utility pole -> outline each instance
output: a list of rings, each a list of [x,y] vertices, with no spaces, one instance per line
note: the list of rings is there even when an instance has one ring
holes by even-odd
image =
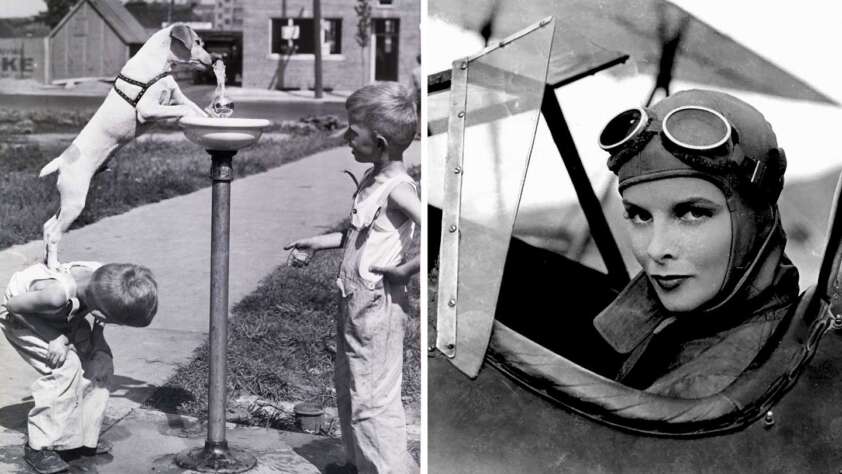
[[[168,18],[167,23],[168,25],[172,25],[172,21],[174,4],[174,0],[170,0],[169,4],[168,13]]]
[[[315,47],[314,54],[314,72],[315,76],[314,91],[314,96],[318,99],[322,98],[322,24],[320,0],[313,0],[313,16],[315,41],[314,42]]]

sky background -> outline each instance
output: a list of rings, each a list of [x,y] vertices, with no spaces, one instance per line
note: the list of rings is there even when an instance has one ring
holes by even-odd
[[[0,9],[0,17],[25,17],[34,15],[41,11],[46,10],[46,3],[42,0],[0,0],[0,5],[3,5]]]

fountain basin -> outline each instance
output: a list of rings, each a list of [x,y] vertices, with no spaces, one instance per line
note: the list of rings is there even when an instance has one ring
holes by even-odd
[[[231,151],[236,151],[256,143],[264,131],[273,125],[271,121],[264,119],[233,118],[182,117],[178,122],[188,139],[208,150]]]

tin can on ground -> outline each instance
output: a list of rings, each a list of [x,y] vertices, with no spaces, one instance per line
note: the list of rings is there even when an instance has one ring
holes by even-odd
[[[298,425],[303,432],[315,434],[319,433],[323,425],[324,419],[324,412],[323,408],[315,403],[307,402],[302,402],[294,405],[294,412],[297,426]]]

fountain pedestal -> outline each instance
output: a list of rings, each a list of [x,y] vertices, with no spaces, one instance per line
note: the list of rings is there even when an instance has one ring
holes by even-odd
[[[209,349],[208,435],[204,447],[184,450],[175,457],[176,464],[183,468],[202,472],[235,473],[246,471],[256,466],[256,458],[246,450],[228,446],[225,436],[226,374],[226,354],[228,311],[229,246],[230,228],[230,185],[233,178],[232,161],[238,150],[257,142],[265,129],[272,125],[270,121],[261,119],[204,118],[184,117],[179,123],[188,139],[206,149],[211,156],[211,169],[212,191]]]

